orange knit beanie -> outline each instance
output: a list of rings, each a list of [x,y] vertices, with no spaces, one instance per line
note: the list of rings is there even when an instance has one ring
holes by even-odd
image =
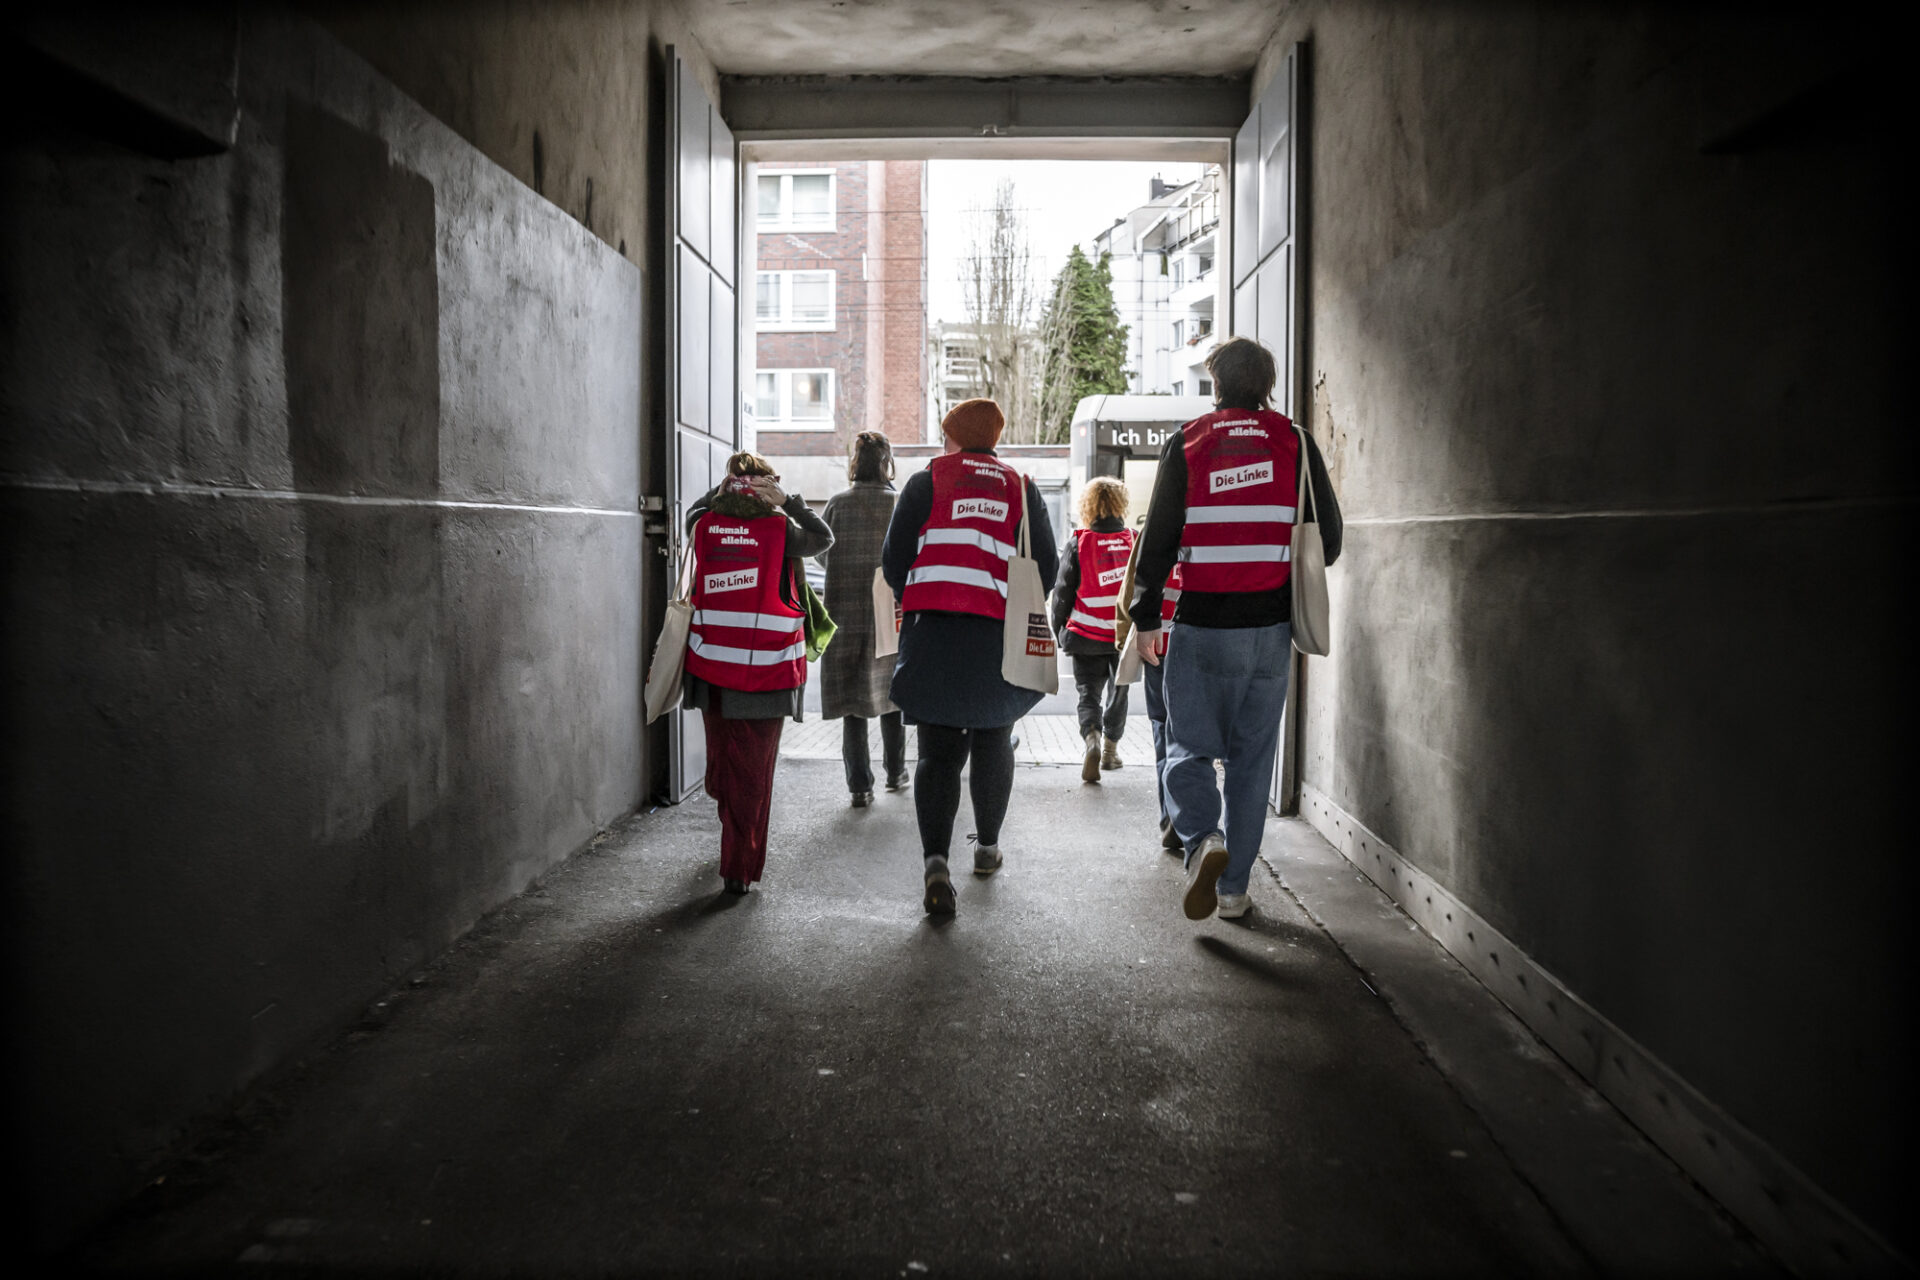
[[[977,398],[961,402],[946,415],[941,424],[943,432],[964,450],[984,450],[993,448],[1004,430],[1005,420],[1000,408],[993,399]]]

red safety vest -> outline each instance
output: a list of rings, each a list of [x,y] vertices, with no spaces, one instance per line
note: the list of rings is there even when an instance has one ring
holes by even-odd
[[[779,513],[744,520],[708,512],[695,523],[692,615],[685,670],[722,688],[752,692],[792,689],[803,684],[806,664],[803,609],[781,598],[787,519]]]
[[[1188,478],[1186,519],[1179,552],[1185,585],[1201,592],[1251,592],[1277,589],[1289,581],[1292,529],[1295,519],[1299,442],[1287,417],[1270,410],[1223,409],[1195,420],[1182,427]]]
[[[1004,620],[1009,561],[1017,554],[1017,542],[1024,498],[1024,481],[1018,472],[991,455],[963,452],[935,457],[928,466],[933,492],[930,515],[921,530],[901,601],[903,612],[924,610],[969,613]]]
[[[1083,529],[1074,531],[1079,567],[1078,586],[1067,625],[1068,630],[1086,638],[1111,644],[1115,641],[1115,612],[1119,591],[1135,536],[1131,529],[1100,533]]]

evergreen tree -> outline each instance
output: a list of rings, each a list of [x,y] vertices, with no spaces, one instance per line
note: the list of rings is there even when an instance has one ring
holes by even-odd
[[[1120,324],[1113,296],[1109,253],[1092,262],[1077,244],[1055,279],[1042,325],[1043,357],[1041,398],[1043,442],[1066,442],[1073,409],[1082,396],[1124,393],[1128,387],[1125,368],[1127,327]]]

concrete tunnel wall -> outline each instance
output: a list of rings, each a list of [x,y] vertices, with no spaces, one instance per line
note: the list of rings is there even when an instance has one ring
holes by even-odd
[[[9,951],[17,1064],[12,1121],[36,1175],[28,1218],[44,1243],[110,1208],[136,1188],[142,1165],[259,1074],[336,1036],[373,999],[644,797],[641,487],[643,271],[477,150],[303,17],[247,6],[238,19],[238,139],[223,155],[158,159],[44,121],[8,154],[5,242]],[[636,178],[610,206],[643,237],[649,196]],[[575,22],[565,42],[528,47],[563,63],[605,35]],[[647,137],[644,83],[631,117],[601,122],[606,136]]]
[[[1536,961],[1877,1230],[1912,1251],[1911,985],[1900,955],[1914,877],[1894,820],[1912,685],[1896,644],[1915,459],[1895,420],[1896,136],[1884,80],[1839,55],[1845,24],[1694,8],[1340,3],[1291,6],[1262,55],[1254,102],[1294,40],[1311,41],[1310,426],[1326,452],[1348,519],[1344,557],[1332,574],[1334,651],[1307,664],[1302,810],[1328,826],[1329,800],[1505,933]]]
[[[308,6],[379,75],[303,21],[247,16],[239,145],[213,159],[153,161],[77,138],[34,139],[9,159],[6,250],[10,901],[24,1126],[54,1228],[112,1206],[147,1157],[261,1071],[302,1052],[645,792],[637,710],[643,564],[631,509],[657,461],[656,417],[659,52],[677,44],[718,101],[713,75],[674,5],[579,4],[528,14],[510,6]],[[1336,654],[1309,664],[1304,775],[1879,1229],[1903,1241],[1911,1110],[1898,1090],[1912,990],[1891,958],[1910,873],[1893,855],[1894,721],[1911,701],[1891,645],[1901,514],[1912,455],[1892,441],[1889,144],[1853,100],[1795,99],[1833,65],[1831,36],[1674,11],[1308,3],[1278,9],[1253,96],[1292,39],[1312,39],[1311,425],[1332,462],[1351,526],[1335,586]],[[388,502],[212,497],[219,486]],[[369,377],[343,386],[326,371],[347,352]],[[1799,623],[1814,608],[1832,620],[1816,648]],[[369,295],[341,288],[374,268]]]

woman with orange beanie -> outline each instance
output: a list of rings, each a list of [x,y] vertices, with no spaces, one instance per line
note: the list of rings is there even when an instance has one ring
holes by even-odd
[[[683,680],[683,707],[702,711],[707,750],[706,789],[718,804],[721,827],[720,870],[727,893],[744,894],[761,876],[765,861],[774,770],[784,720],[801,719],[806,671],[804,613],[798,558],[830,549],[834,535],[798,494],[785,494],[767,461],[746,451],[729,458],[725,480],[693,506],[687,521],[694,554],[693,609]]]
[[[969,786],[975,822],[974,875],[989,876],[1003,864],[998,841],[1011,793],[1014,757],[1011,734],[1014,723],[1040,700],[1041,693],[1011,685],[1001,675],[1008,563],[1015,556],[1023,508],[1029,522],[1029,546],[1046,590],[1053,590],[1058,564],[1047,510],[1036,487],[994,454],[1005,419],[992,399],[972,399],[955,406],[942,422],[947,452],[904,482],[880,556],[883,573],[905,613],[890,696],[918,732],[918,758],[913,784],[924,865],[924,906],[929,914],[950,915],[957,909],[948,858],[964,768],[971,764]]]

